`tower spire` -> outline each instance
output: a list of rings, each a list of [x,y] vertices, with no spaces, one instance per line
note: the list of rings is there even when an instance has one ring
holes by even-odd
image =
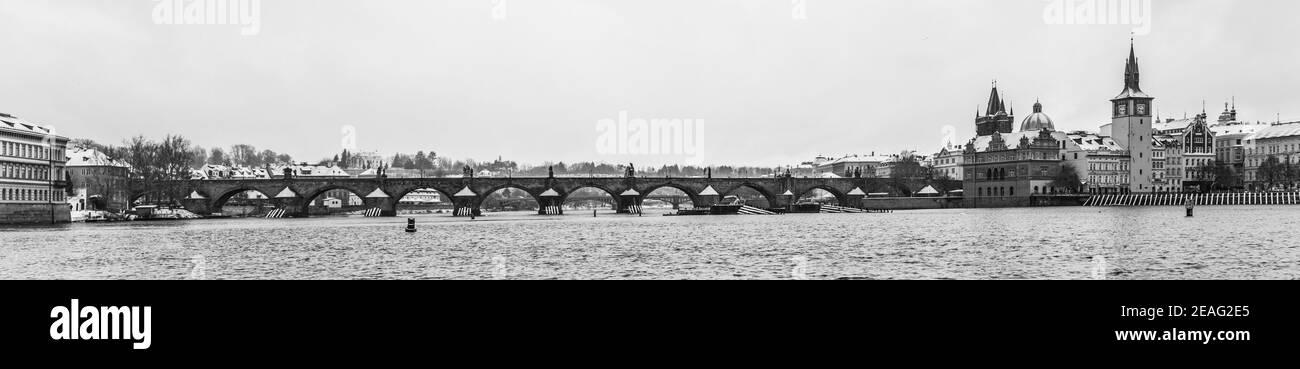
[[[999,95],[997,88],[997,83],[996,79],[991,83],[993,84],[988,104],[988,106],[985,116],[995,116],[998,112],[1003,111],[1002,104],[1002,100]]]
[[[1140,91],[1140,70],[1138,60],[1135,51],[1135,42],[1131,37],[1130,54],[1126,61],[1125,74],[1125,89],[1131,91]]]

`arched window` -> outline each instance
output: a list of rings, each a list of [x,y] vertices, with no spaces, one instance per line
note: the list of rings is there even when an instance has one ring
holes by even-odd
[[[1033,194],[1038,194],[1039,192],[1039,188],[1038,186],[1034,186],[1033,190]]]

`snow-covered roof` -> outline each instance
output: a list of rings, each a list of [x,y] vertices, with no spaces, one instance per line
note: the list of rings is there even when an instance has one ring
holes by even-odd
[[[1270,126],[1257,124],[1234,124],[1230,125],[1221,125],[1211,126],[1210,129],[1214,136],[1222,136],[1239,134],[1243,134],[1247,135],[1252,134]]]
[[[0,113],[0,129],[4,129],[26,133],[41,135],[45,135],[54,134],[54,130],[51,128],[39,125],[5,113]]]
[[[1132,87],[1126,87],[1118,96],[1113,99],[1119,99],[1132,98],[1148,98],[1152,97],[1140,90]]]
[[[849,155],[844,157],[820,164],[823,165],[832,165],[844,163],[882,163],[891,160],[890,156],[870,155]]]
[[[1084,151],[1122,151],[1126,150],[1109,137],[1103,137],[1093,133],[1087,133],[1085,134],[1071,134],[1067,135],[1069,142],[1068,144]]]
[[[129,166],[121,161],[111,158],[99,151],[92,149],[80,149],[67,152],[68,161],[66,166],[73,167],[86,167],[97,166],[118,167],[125,168]]]
[[[287,187],[286,187],[276,195],[276,198],[292,198],[297,197],[297,194],[293,191]]]
[[[1194,119],[1190,118],[1180,119],[1162,122],[1157,122],[1153,124],[1152,129],[1159,132],[1178,131],[1184,130],[1194,122]]]
[[[699,193],[700,196],[717,196],[720,194],[710,185],[704,189],[704,190]]]
[[[1248,140],[1256,140],[1276,138],[1298,136],[1300,136],[1300,121],[1281,124],[1266,126],[1266,128],[1260,129],[1247,137]]]
[[[470,197],[477,196],[477,194],[475,193],[466,186],[460,191],[453,195],[455,197]]]
[[[1038,137],[1040,131],[1034,130],[1032,131],[1023,131],[1012,133],[994,133],[1002,136],[1007,148],[1014,148],[1019,146],[1022,137],[1027,138],[1031,141]],[[983,152],[987,150],[992,139],[993,135],[986,135],[984,136],[979,136],[974,139],[974,144],[976,152]],[[1059,141],[1064,140],[1068,137],[1066,132],[1056,131],[1051,131],[1051,137]]]

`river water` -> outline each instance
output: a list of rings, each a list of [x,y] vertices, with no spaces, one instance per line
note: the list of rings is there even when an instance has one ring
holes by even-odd
[[[1289,206],[1202,206],[1194,218],[1185,218],[1181,207],[967,209],[902,211],[889,214],[795,214],[775,216],[639,216],[574,212],[564,216],[541,216],[523,213],[495,213],[473,220],[442,215],[418,215],[418,233],[404,233],[405,218],[330,217],[305,219],[237,219],[122,223],[0,228],[0,279],[800,279],[1300,279],[1300,241],[1294,227],[1300,224],[1300,209]]]

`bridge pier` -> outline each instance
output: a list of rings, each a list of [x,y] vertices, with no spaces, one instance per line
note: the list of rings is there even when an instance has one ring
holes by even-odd
[[[548,196],[542,196],[538,204],[538,215],[563,215],[563,207],[558,197]],[[548,207],[554,210],[554,214],[548,212]]]
[[[202,198],[196,199],[185,199],[181,200],[181,205],[185,207],[185,209],[197,215],[204,216],[208,216],[213,213],[211,200]]]
[[[721,201],[720,195],[701,195],[697,196],[699,203],[693,205],[697,208],[708,208],[713,206]]]
[[[865,209],[865,201],[866,195],[849,194],[845,196],[847,204],[843,205],[847,207],[861,209]]]
[[[792,196],[776,195],[778,196],[767,197],[763,197],[768,200],[769,204],[768,209],[790,209],[796,199]]]
[[[458,217],[470,217],[472,212],[473,216],[482,216],[482,212],[480,208],[482,200],[479,196],[461,196],[459,197],[455,197],[453,202],[454,206],[453,212],[453,216]]]
[[[634,207],[639,206],[642,200],[642,195],[622,195],[617,199],[616,213],[623,214],[628,214],[633,213]]]
[[[284,217],[289,218],[305,218],[309,217],[309,209],[310,203],[306,200],[296,196],[294,197],[278,197],[273,199],[272,202],[276,209],[280,209],[285,211]]]
[[[397,202],[390,198],[384,197],[382,198],[367,198],[363,199],[364,205],[367,209],[373,209],[377,208],[380,209],[380,217],[396,217],[397,215],[395,203]]]

